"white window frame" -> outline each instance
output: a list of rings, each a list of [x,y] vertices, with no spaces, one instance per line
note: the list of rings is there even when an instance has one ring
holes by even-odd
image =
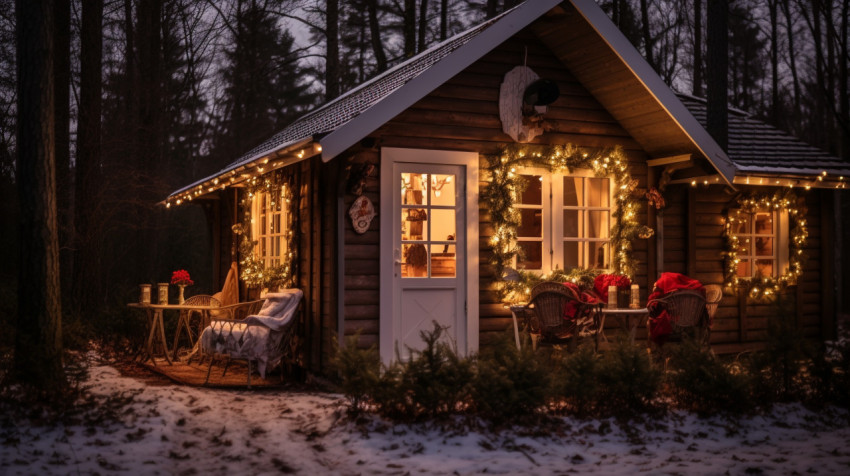
[[[272,194],[265,192],[258,192],[253,195],[252,204],[252,239],[257,241],[254,250],[255,258],[262,262],[264,267],[268,268],[282,264],[287,253],[287,236],[289,228],[287,206],[281,192],[280,199],[285,203],[279,203],[272,210],[271,202]],[[277,230],[270,228],[278,216],[280,225]],[[264,226],[263,219],[265,214],[268,219]],[[275,243],[279,251],[275,253]],[[266,245],[264,250],[263,243]]]
[[[564,269],[564,241],[579,242],[579,267],[587,269],[589,260],[588,242],[603,242],[608,244],[607,258],[609,268],[613,258],[610,246],[610,230],[614,223],[614,213],[615,209],[613,179],[609,177],[598,177],[589,169],[577,169],[569,173],[556,173],[540,168],[526,167],[517,171],[517,175],[536,175],[542,178],[542,246],[542,269],[525,269],[530,272],[549,273],[557,269]],[[584,183],[582,205],[576,206],[565,206],[563,198],[564,177],[571,178],[579,177],[584,179],[595,178],[608,178],[608,207],[587,207],[589,188]],[[589,238],[586,233],[588,222],[589,211],[608,211],[608,219],[607,238]],[[565,238],[563,231],[563,210],[580,210],[579,238]],[[529,209],[540,208],[540,205],[529,205],[516,203],[515,209]],[[518,237],[518,241],[528,242],[537,240]],[[518,266],[518,259],[514,259],[514,267]]]
[[[774,239],[774,252],[772,258],[774,264],[772,272],[768,277],[777,277],[787,273],[789,265],[789,240],[790,228],[788,211],[783,210],[757,210],[752,213],[740,211],[742,215],[754,215],[758,213],[771,213],[773,217],[773,227],[772,234],[755,233],[755,220],[748,220],[749,228],[746,233],[736,233],[739,242],[744,242],[748,238],[754,240],[760,237],[769,237]],[[747,275],[738,274],[739,278],[748,279],[754,277],[755,267],[755,260],[760,258],[764,260],[765,256],[756,256],[753,247],[748,255],[736,252],[736,258],[742,261],[748,259],[749,271]],[[731,214],[735,214],[739,210],[731,210]],[[736,274],[738,269],[736,265]]]

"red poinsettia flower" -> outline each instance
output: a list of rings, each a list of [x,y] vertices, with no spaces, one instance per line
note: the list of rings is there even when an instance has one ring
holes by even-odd
[[[173,272],[171,280],[171,284],[182,285],[187,286],[195,284],[191,278],[190,279],[190,274],[185,270],[178,270]]]
[[[615,274],[599,274],[594,281],[594,289],[603,302],[607,302],[608,290],[608,286],[614,286],[618,288],[628,288],[631,284],[630,278],[628,276]]]

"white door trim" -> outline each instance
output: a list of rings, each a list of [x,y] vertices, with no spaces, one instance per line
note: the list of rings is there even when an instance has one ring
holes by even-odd
[[[393,302],[394,298],[393,287],[394,256],[392,250],[393,242],[394,196],[397,184],[393,182],[393,164],[400,163],[443,164],[459,165],[465,168],[466,182],[465,206],[466,220],[465,260],[466,264],[466,317],[465,342],[458,342],[458,351],[463,354],[477,351],[479,343],[479,180],[479,153],[468,152],[395,148],[386,147],[381,149],[380,242],[380,334],[379,338],[381,359],[387,364],[395,358]]]

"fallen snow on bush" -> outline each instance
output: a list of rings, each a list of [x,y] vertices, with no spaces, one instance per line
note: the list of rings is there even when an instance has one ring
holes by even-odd
[[[850,474],[850,434],[846,412],[813,413],[798,405],[778,405],[771,415],[733,421],[719,417],[704,419],[675,411],[659,419],[623,425],[611,420],[565,420],[553,430],[520,429],[491,433],[455,428],[451,430],[427,429],[421,426],[393,425],[374,418],[356,425],[345,417],[345,402],[339,395],[307,392],[258,392],[206,389],[172,385],[153,385],[120,374],[113,366],[97,365],[90,368],[90,396],[97,403],[67,426],[39,426],[20,418],[0,430],[0,474],[387,474],[547,474],[566,473],[633,474],[638,470],[654,474]]]

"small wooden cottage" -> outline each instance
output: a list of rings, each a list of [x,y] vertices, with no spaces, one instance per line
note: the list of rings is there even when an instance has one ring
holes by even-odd
[[[704,128],[706,105],[701,99],[674,94],[592,0],[537,0],[528,2],[425,51],[308,114],[217,173],[170,194],[165,205],[172,207],[202,200],[213,208],[216,276],[222,282],[238,244],[242,281],[254,286],[294,286],[304,290],[300,332],[304,367],[319,372],[326,366],[334,340],[360,332],[360,345],[377,345],[384,359],[392,358],[395,348],[418,344],[420,330],[430,328],[433,320],[448,326],[461,351],[473,351],[512,324],[506,302],[514,269],[539,274],[597,268],[627,274],[640,285],[643,300],[661,271],[678,271],[727,290],[714,321],[711,343],[717,352],[736,351],[763,343],[777,293],[806,336],[825,339],[835,334],[836,195],[850,175],[850,166],[738,111],[729,111],[729,150],[719,147]]]

